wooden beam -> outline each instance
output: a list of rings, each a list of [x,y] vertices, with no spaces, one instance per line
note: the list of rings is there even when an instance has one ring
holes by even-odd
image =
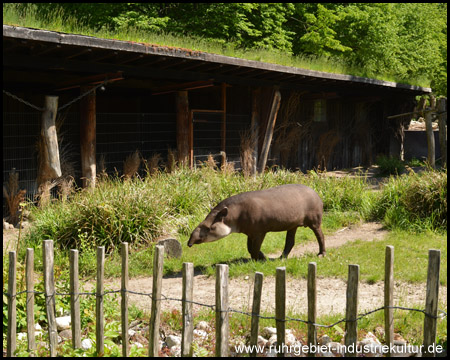
[[[251,134],[253,146],[254,146],[252,154],[253,160],[253,164],[251,174],[255,177],[257,169],[256,166],[258,162],[258,153],[259,143],[258,145],[260,122],[260,114],[261,92],[261,88],[259,87],[252,91],[252,106],[251,129]]]
[[[227,87],[225,83],[221,83],[221,107],[223,112],[222,114],[221,135],[221,151],[225,152],[226,150],[226,89]]]
[[[81,157],[82,179],[83,187],[95,187],[96,169],[96,96],[95,91],[80,100],[80,135]],[[80,93],[84,93],[92,89],[92,86],[83,86]]]
[[[180,91],[190,90],[207,87],[211,87],[215,85],[214,84],[213,80],[209,80],[207,81],[199,81],[177,84],[170,85],[159,88],[157,92],[153,92],[152,95],[158,95],[170,93]]]
[[[281,101],[281,94],[277,87],[274,88],[275,91],[273,97],[271,109],[267,123],[267,126],[265,136],[261,153],[258,164],[258,172],[261,173],[263,172],[266,165],[267,160],[270,147],[272,139],[276,120]]]
[[[68,81],[58,84],[56,91],[66,90],[83,86],[99,84],[105,81],[111,82],[121,80],[123,80],[122,71],[112,73],[107,73],[98,75],[83,77]]]
[[[176,124],[177,140],[177,144],[178,162],[183,165],[187,165],[189,160],[190,141],[189,106],[188,95],[188,91],[178,91],[176,94],[177,122]]]
[[[447,129],[446,125],[447,119],[447,112],[445,111],[447,102],[447,98],[440,98],[437,102],[438,117],[439,131],[439,139],[441,154],[441,166],[443,167],[447,165]]]

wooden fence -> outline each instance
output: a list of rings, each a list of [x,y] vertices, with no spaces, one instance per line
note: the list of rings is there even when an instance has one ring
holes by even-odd
[[[346,310],[345,319],[331,325],[316,324],[317,289],[316,284],[316,262],[309,263],[307,280],[308,320],[293,319],[286,316],[286,268],[281,266],[276,269],[276,312],[275,317],[279,350],[283,350],[285,341],[285,321],[301,321],[308,324],[308,344],[317,346],[316,330],[318,326],[331,327],[341,322],[346,322],[345,346],[356,346],[357,338],[357,320],[373,312],[384,309],[385,319],[385,345],[393,345],[394,326],[393,309],[402,307],[393,306],[394,277],[393,272],[394,250],[393,246],[386,246],[385,273],[384,306],[358,317],[358,299],[359,265],[349,265],[346,298]],[[425,310],[409,309],[424,312],[424,355],[435,356],[433,351],[429,352],[430,345],[435,345],[438,307],[440,250],[429,250],[429,257],[427,281]],[[216,356],[229,356],[229,332],[228,313],[233,312],[243,312],[230,309],[228,301],[228,265],[216,264],[216,299],[215,303],[216,321]],[[213,307],[212,305],[202,304],[193,301],[193,290],[194,268],[192,263],[184,263],[182,270],[182,299],[174,299],[182,302],[182,335],[181,352],[182,356],[193,356],[193,303]],[[158,356],[161,300],[170,299],[162,294],[162,283],[164,246],[156,246],[154,255],[151,317],[149,325],[149,356]],[[57,336],[55,305],[55,286],[53,270],[54,264],[53,240],[44,240],[43,248],[44,282],[48,327],[50,356],[56,356]],[[78,250],[70,250],[70,294],[63,294],[71,297],[71,319],[72,341],[74,348],[81,348],[81,334],[80,301],[78,269]],[[13,250],[9,255],[8,311],[7,356],[13,356],[16,349],[16,296],[20,294],[16,292],[16,254]],[[104,355],[104,314],[103,309],[105,248],[97,247],[96,322],[96,349],[99,356]],[[121,318],[122,340],[122,353],[125,358],[129,353],[128,316],[128,293],[133,292],[128,289],[128,243],[122,243]],[[26,264],[27,328],[28,350],[35,350],[34,305],[34,295],[33,272],[34,268],[33,249],[27,249]],[[263,277],[262,273],[256,272],[255,276],[252,313],[247,315],[251,316],[250,345],[257,345]],[[349,353],[345,356],[356,356],[356,352]],[[277,355],[285,356],[282,351]]]

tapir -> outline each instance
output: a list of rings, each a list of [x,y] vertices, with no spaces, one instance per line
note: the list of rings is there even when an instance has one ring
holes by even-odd
[[[220,202],[193,231],[188,242],[188,246],[216,241],[232,233],[243,233],[247,235],[247,248],[253,260],[265,260],[264,254],[260,251],[262,243],[267,232],[274,232],[287,231],[285,246],[281,258],[287,258],[295,243],[295,234],[298,227],[308,227],[313,230],[319,244],[319,256],[325,256],[325,241],[321,226],[323,211],[323,202],[317,193],[309,187],[299,184],[288,184],[262,190],[241,193],[230,197]]]

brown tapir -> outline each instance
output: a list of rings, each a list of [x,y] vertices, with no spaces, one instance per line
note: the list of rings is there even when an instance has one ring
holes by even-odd
[[[323,204],[318,194],[312,189],[304,185],[296,184],[290,184],[274,187],[269,189],[242,193],[229,197],[218,204],[196,228],[192,233],[188,242],[189,247],[196,244],[216,241],[232,233],[243,233],[248,236],[247,245],[248,250],[254,260],[265,259],[264,255],[260,250],[262,243],[267,232],[287,231],[285,247],[281,256],[287,258],[295,242],[295,233],[299,226],[308,227],[312,229],[319,243],[319,255],[325,255],[325,242],[321,226],[323,211]]]

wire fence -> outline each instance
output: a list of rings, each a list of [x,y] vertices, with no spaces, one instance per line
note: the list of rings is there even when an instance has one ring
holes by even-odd
[[[129,290],[122,281],[122,288],[118,290],[87,292],[72,291],[65,293],[61,293],[54,290],[53,275],[53,241],[44,241],[44,273],[45,291],[36,291],[32,288],[15,293],[15,252],[10,252],[8,292],[3,293],[8,299],[8,309],[13,315],[16,297],[27,293],[27,298],[38,294],[46,296],[46,304],[54,304],[46,307],[49,325],[49,333],[54,324],[49,320],[55,318],[55,296],[70,296],[72,300],[71,306],[75,307],[80,295],[87,296],[95,296],[97,303],[102,302],[105,295],[119,293],[126,299],[125,306],[122,299],[122,314],[126,311],[128,298],[126,294],[131,294],[150,297],[152,304],[152,319],[159,318],[160,306],[154,305],[164,301],[175,301],[183,303],[183,337],[188,336],[188,332],[194,328],[185,329],[185,317],[192,317],[192,309],[186,308],[185,304],[196,305],[209,308],[219,314],[226,314],[235,313],[244,315],[252,318],[252,333],[258,330],[258,323],[254,324],[254,319],[263,319],[276,321],[277,327],[290,321],[303,323],[308,325],[308,329],[317,327],[330,328],[344,322],[356,327],[357,321],[373,313],[384,310],[387,323],[385,325],[386,334],[393,334],[393,314],[389,315],[391,311],[396,309],[423,313],[425,317],[424,334],[424,344],[430,338],[434,344],[436,337],[436,321],[447,316],[446,312],[437,308],[437,302],[439,290],[439,275],[440,250],[430,250],[427,282],[426,309],[418,309],[393,305],[393,291],[388,289],[393,283],[392,274],[388,273],[393,260],[386,257],[386,279],[392,279],[385,282],[385,305],[358,315],[356,309],[349,312],[352,294],[358,298],[358,281],[351,281],[350,268],[357,269],[359,280],[359,265],[349,265],[349,278],[347,292],[346,316],[331,324],[319,324],[309,315],[307,320],[285,316],[285,267],[277,268],[277,293],[284,293],[284,297],[276,297],[276,316],[260,316],[261,286],[256,286],[259,272],[255,274],[255,281],[253,303],[253,307],[251,312],[234,309],[228,305],[228,266],[221,264],[217,265],[216,279],[216,304],[206,304],[192,299],[192,290],[190,295],[188,289],[193,289],[193,265],[186,262],[183,266],[183,299],[162,295],[160,287],[162,276],[164,246],[156,246],[154,265],[154,286],[151,293]],[[15,318],[8,316],[8,343],[10,347],[8,351],[12,354],[15,349]],[[308,274],[308,295],[317,293],[314,270]],[[97,256],[98,274],[103,274],[104,258],[104,247],[98,247]],[[72,331],[74,339],[80,338],[80,334],[75,334],[74,330],[80,322],[80,314],[72,313]],[[216,316],[216,329],[221,328],[227,333],[228,321]],[[128,261],[128,243],[122,243],[122,255],[124,260]],[[71,270],[78,264],[78,251],[71,250],[77,257],[71,257]],[[70,284],[78,284],[78,272],[72,270]],[[27,321],[34,322],[33,308],[29,308],[27,314]],[[103,275],[97,277],[97,289],[103,289]],[[308,314],[316,307],[315,301],[308,301]],[[52,344],[50,339],[50,352],[56,351],[56,344]],[[97,321],[99,324],[104,314],[97,312]],[[191,273],[185,272],[185,265],[191,265]],[[127,269],[123,269],[122,278],[128,278]],[[223,295],[220,291],[226,293],[224,303],[219,302]],[[128,323],[122,323],[122,329],[128,330]],[[226,269],[225,275],[221,276],[220,268]],[[27,268],[33,269],[33,265],[27,261]],[[356,343],[356,336],[348,341]],[[393,251],[393,247],[388,246],[386,251]],[[153,344],[150,348],[158,348],[158,344]],[[386,337],[386,343],[394,341]],[[98,353],[103,352],[102,348],[97,348]],[[310,263],[309,270],[312,265],[315,269],[315,263]],[[73,343],[76,349],[77,342],[75,339]],[[181,349],[187,354],[189,349]],[[78,289],[78,285],[74,285],[73,289]],[[216,334],[216,340],[222,337]],[[222,334],[227,340],[228,334]],[[27,271],[26,276],[33,276]],[[35,336],[28,333],[28,338]],[[123,356],[127,356],[126,348]],[[31,254],[33,249],[27,249]],[[223,344],[226,348],[229,344]],[[30,254],[31,259],[35,258]],[[103,332],[97,335],[102,336]],[[260,279],[262,285],[262,275]]]

